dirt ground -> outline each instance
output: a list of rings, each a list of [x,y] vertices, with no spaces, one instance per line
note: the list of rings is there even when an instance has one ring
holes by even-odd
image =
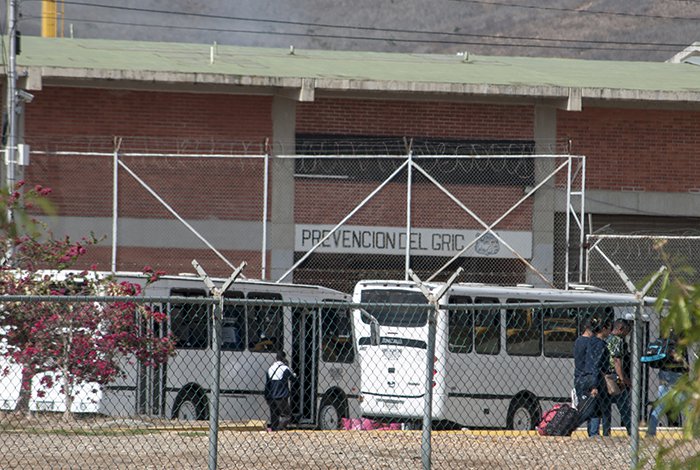
[[[160,427],[144,422],[120,422],[119,426],[82,422],[67,424],[58,422],[25,424],[21,425],[3,420],[0,424],[0,469],[51,469],[60,468],[83,469],[206,469],[209,461],[209,438],[205,422],[200,426]],[[312,431],[296,430],[272,433],[260,429],[259,425],[227,426],[219,430],[218,465],[222,469],[422,469],[421,431]],[[571,437],[543,437],[535,434],[500,431],[438,431],[433,433],[431,460],[433,469],[630,468],[630,442],[622,432],[607,438],[586,438],[580,431]],[[670,437],[651,440],[642,440],[642,458],[653,457],[659,443],[671,443]],[[686,456],[700,453],[700,441],[688,441],[680,451]]]

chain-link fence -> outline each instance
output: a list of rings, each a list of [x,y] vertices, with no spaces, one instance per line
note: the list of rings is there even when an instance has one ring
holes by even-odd
[[[676,271],[676,275],[682,276],[688,283],[695,284],[700,282],[700,275],[695,267],[700,266],[700,236],[695,233],[682,235],[652,234],[592,234],[586,236],[586,263],[587,283],[603,288],[611,292],[630,292],[631,286],[639,288],[649,280],[651,274],[657,271],[663,266],[671,265]],[[657,294],[659,285],[652,285],[649,295]],[[629,281],[630,285],[626,284],[625,279]]]
[[[612,424],[611,437],[588,439],[584,424],[565,437],[543,436],[535,429],[554,406],[570,403],[575,371],[583,370],[574,358],[575,344],[590,317],[638,319],[631,337],[641,342],[659,329],[656,315],[639,307],[632,297],[526,288],[500,288],[457,283],[445,292],[442,284],[417,284],[403,281],[359,283],[354,298],[326,288],[236,280],[224,293],[207,290],[199,278],[160,279],[142,298],[5,296],[0,303],[3,324],[0,431],[2,468],[397,468],[529,468],[629,466],[637,459],[653,458],[659,446],[681,439],[677,429],[661,427],[655,440],[636,438],[638,424],[643,428],[658,385],[654,371],[642,369],[626,396],[632,406],[631,438],[627,435],[617,409],[625,409],[619,398],[609,421],[601,419],[601,434]],[[689,441],[678,451],[685,455],[698,453],[697,441]]]
[[[565,247],[582,245],[581,225],[585,182],[585,158],[568,154],[566,143],[536,144],[531,141],[478,142],[419,139],[354,139],[298,135],[294,145],[275,142],[235,142],[137,138],[78,138],[66,140],[32,140],[32,161],[24,170],[27,181],[55,189],[51,197],[59,217],[46,218],[53,233],[79,239],[90,233],[103,238],[82,260],[86,267],[96,264],[103,270],[139,271],[146,263],[172,274],[191,271],[187,260],[198,258],[214,274],[223,276],[242,261],[248,262],[247,275],[257,278],[324,285],[348,292],[358,280],[404,278],[409,268],[423,277],[444,280],[455,268],[464,266],[473,282],[567,286],[568,280],[578,281],[582,257]]]

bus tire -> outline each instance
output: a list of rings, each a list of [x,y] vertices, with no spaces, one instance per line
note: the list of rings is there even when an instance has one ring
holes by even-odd
[[[336,430],[340,428],[341,422],[344,412],[345,407],[340,399],[332,400],[334,399],[325,398],[319,407],[318,424],[318,429],[323,430]]]
[[[524,393],[515,396],[510,403],[507,419],[507,428],[511,430],[534,430],[540,420],[541,414],[541,410],[538,401],[534,395],[528,393]]]
[[[202,389],[196,386],[192,386],[187,388],[183,388],[176,398],[172,414],[172,418],[184,421],[199,420],[204,420],[208,419],[208,401],[206,395]]]

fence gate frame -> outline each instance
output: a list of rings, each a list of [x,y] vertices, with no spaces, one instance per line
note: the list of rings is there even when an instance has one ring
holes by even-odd
[[[284,280],[341,227],[376,195],[405,168],[407,169],[406,192],[406,237],[410,240],[411,230],[412,173],[414,169],[425,177],[459,207],[481,225],[483,231],[425,281],[431,281],[470,248],[482,237],[487,234],[492,235],[501,243],[532,272],[550,287],[554,287],[554,279],[549,279],[512,247],[500,236],[493,229],[517,208],[562,171],[566,171],[566,185],[565,206],[566,218],[565,241],[566,249],[564,250],[565,264],[564,288],[568,290],[570,283],[570,259],[569,248],[571,244],[571,218],[578,229],[579,266],[583,266],[584,258],[585,185],[586,172],[585,155],[536,154],[490,155],[425,155],[415,156],[410,148],[404,156],[405,161],[400,165],[297,261],[275,282],[279,283]],[[526,194],[521,198],[492,223],[488,224],[433,177],[414,160],[447,158],[452,159],[511,159],[565,159],[563,163],[547,173],[545,177],[533,187],[526,187]],[[277,155],[276,158],[287,159],[305,158],[324,159],[400,159],[402,155],[316,155],[308,156],[296,155]],[[410,245],[407,242],[405,252],[405,281],[410,278]],[[580,189],[573,190],[574,180],[580,180]],[[578,282],[581,282],[582,273],[580,268]]]
[[[282,282],[329,238],[403,170],[407,168],[406,193],[406,236],[410,238],[412,231],[411,211],[413,174],[414,170],[422,175],[481,226],[479,234],[425,281],[432,280],[476,243],[482,236],[490,234],[504,246],[546,285],[553,287],[554,278],[550,279],[495,232],[496,226],[546,184],[556,190],[555,177],[566,171],[565,200],[563,211],[566,215],[564,262],[564,288],[568,289],[571,282],[570,275],[571,257],[569,248],[572,242],[572,219],[578,231],[579,259],[578,266],[584,266],[585,204],[586,158],[582,155],[548,153],[536,154],[499,154],[453,155],[437,154],[415,155],[408,144],[405,154],[372,155],[366,154],[329,154],[315,155],[293,154],[272,154],[269,138],[265,139],[258,152],[239,154],[191,153],[121,152],[122,138],[115,136],[112,152],[62,150],[49,152],[43,151],[31,151],[36,154],[96,156],[112,157],[113,161],[111,270],[117,272],[118,234],[118,174],[120,167],[149,193],[162,206],[219,258],[233,270],[236,266],[214,247],[200,232],[189,223],[123,161],[121,157],[188,157],[263,160],[263,185],[261,223],[261,279],[265,279],[267,273],[268,215],[270,211],[269,191],[271,175],[269,158],[294,160],[300,158],[325,159],[406,159],[396,169],[283,274],[275,282]],[[492,223],[485,222],[477,213],[456,197],[418,163],[419,159],[502,159],[521,159],[534,160],[534,173],[543,177],[534,187],[525,186],[525,194]],[[411,248],[409,243],[405,249],[405,280],[409,279]],[[565,160],[554,169],[540,162]],[[580,268],[577,282],[582,282],[583,272]],[[558,211],[552,204],[552,215]]]

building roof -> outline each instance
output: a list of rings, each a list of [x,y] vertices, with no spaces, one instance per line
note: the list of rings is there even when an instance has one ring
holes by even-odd
[[[109,80],[104,86],[173,85],[232,92],[271,93],[288,92],[292,98],[311,102],[318,94],[382,94],[436,95],[440,94],[538,99],[546,98],[563,99],[567,109],[580,109],[582,100],[610,100],[679,102],[700,104],[700,66],[692,63],[605,61],[547,58],[478,56],[466,53],[450,55],[307,50],[260,48],[198,44],[143,42],[108,40],[23,37],[21,54],[17,58],[18,72],[27,76],[27,89],[39,89],[43,86],[89,83],[94,85]]]

